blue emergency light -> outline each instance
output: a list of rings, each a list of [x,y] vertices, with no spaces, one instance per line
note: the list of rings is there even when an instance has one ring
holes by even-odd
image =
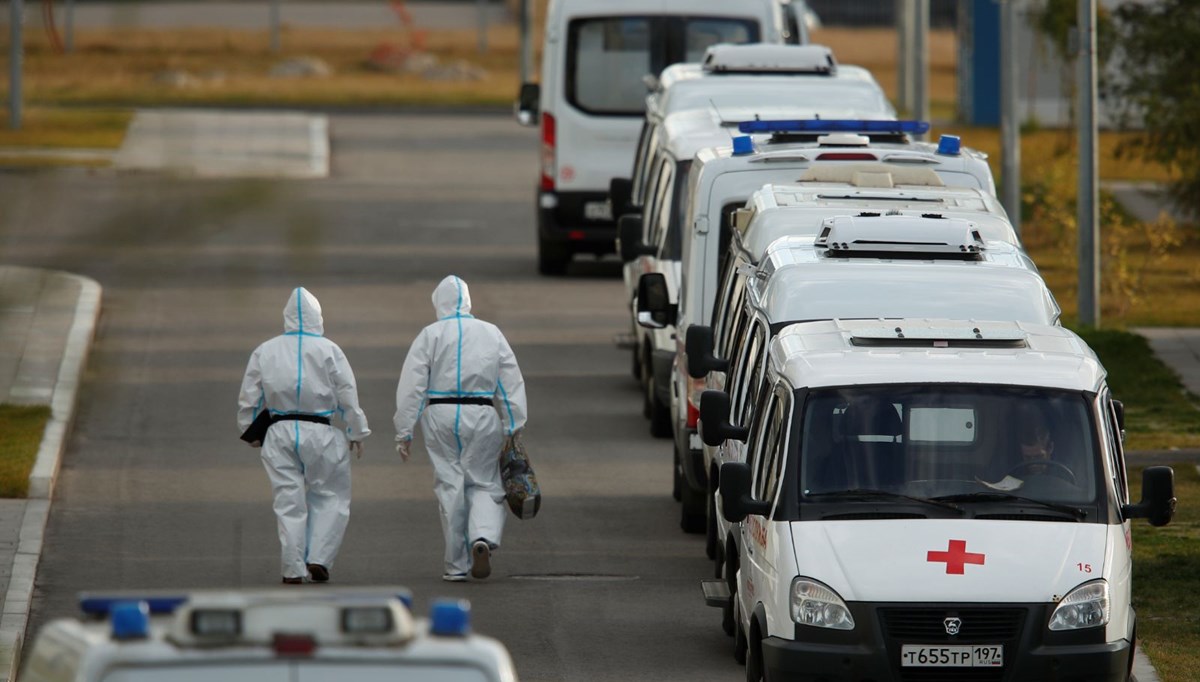
[[[753,139],[747,135],[737,136],[732,139],[732,154],[735,156],[742,156],[754,153]]]
[[[943,155],[959,155],[961,152],[961,140],[960,136],[944,134],[940,136],[937,149],[937,153]]]
[[[126,601],[115,602],[110,609],[112,639],[119,640],[146,639],[149,635],[149,625],[150,607],[146,601]]]
[[[930,128],[930,124],[924,121],[910,120],[842,120],[803,119],[799,120],[763,120],[745,121],[739,124],[739,131],[746,134],[815,133],[856,132],[902,134],[900,133],[925,134]]]
[[[470,609],[469,601],[458,599],[440,599],[434,601],[431,606],[430,622],[431,620],[430,630],[432,634],[443,636],[464,636],[469,632]]]
[[[110,593],[94,595],[82,594],[79,597],[80,610],[86,615],[104,618],[114,615],[115,608],[119,605],[138,602],[145,603],[150,614],[169,614],[188,601],[187,595],[135,595]]]

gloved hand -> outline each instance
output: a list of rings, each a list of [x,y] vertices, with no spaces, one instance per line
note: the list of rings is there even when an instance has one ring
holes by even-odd
[[[395,447],[397,453],[401,458],[403,462],[407,462],[409,460],[411,447],[411,440],[398,440]]]
[[[356,459],[361,459],[364,450],[362,441],[350,441],[349,448],[351,453],[355,454]]]

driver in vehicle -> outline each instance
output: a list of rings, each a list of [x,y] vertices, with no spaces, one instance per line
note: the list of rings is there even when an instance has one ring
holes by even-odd
[[[1018,489],[1031,477],[1043,475],[1053,475],[1074,484],[1075,480],[1074,473],[1065,465],[1053,459],[1055,444],[1044,416],[1039,412],[1027,410],[1018,417],[1018,438],[1020,459],[1011,467],[1003,478],[996,482],[979,481],[994,489],[1008,491]]]

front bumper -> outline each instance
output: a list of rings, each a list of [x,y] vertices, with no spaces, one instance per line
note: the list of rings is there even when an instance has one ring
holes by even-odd
[[[964,605],[849,604],[857,627],[848,633],[796,625],[795,641],[770,636],[762,642],[762,656],[768,679],[784,679],[808,682],[929,682],[951,680],[958,682],[1126,682],[1133,650],[1130,640],[1103,643],[1104,627],[1068,633],[1046,631],[1050,608],[1042,604]],[[901,667],[901,647],[907,643],[934,646],[979,644],[1004,646],[1004,666],[996,668]],[[961,617],[964,627],[957,637],[946,635],[941,625],[945,617]],[[971,631],[972,623],[981,624]]]

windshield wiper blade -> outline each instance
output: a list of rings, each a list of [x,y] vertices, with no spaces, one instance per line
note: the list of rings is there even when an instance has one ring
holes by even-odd
[[[911,496],[882,490],[868,489],[853,489],[847,490],[806,494],[807,498],[861,498],[865,499],[878,498],[905,500],[952,510],[961,514],[965,511],[959,506],[949,501]]]
[[[1080,520],[1087,516],[1087,512],[1083,509],[1003,492],[991,492],[981,491],[977,492],[939,496],[930,499],[948,502],[995,501],[1014,501],[1033,504],[1065,514],[1070,515]]]

